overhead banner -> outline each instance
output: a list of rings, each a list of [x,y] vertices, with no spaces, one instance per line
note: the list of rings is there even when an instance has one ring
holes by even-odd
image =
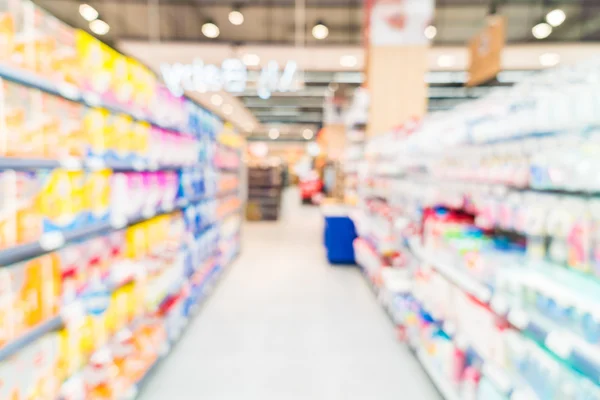
[[[488,18],[486,28],[472,39],[469,44],[470,61],[469,76],[467,86],[475,86],[488,81],[496,77],[501,70],[502,54],[505,45],[506,29],[506,19],[501,16],[492,16]]]
[[[431,24],[434,13],[435,0],[369,0],[368,4],[370,13],[369,36],[370,44],[374,46],[421,45],[427,45],[429,42],[424,33],[425,28]]]

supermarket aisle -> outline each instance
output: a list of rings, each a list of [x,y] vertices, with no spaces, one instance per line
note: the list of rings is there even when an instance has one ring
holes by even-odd
[[[331,268],[326,264],[321,237],[321,218],[317,208],[301,207],[296,192],[288,191],[285,196],[283,218],[279,223],[248,223],[243,232],[244,241],[242,254],[190,326],[170,356],[166,359],[143,392],[142,400],[187,399],[234,400],[296,400],[396,400],[401,399],[436,400],[440,398],[411,354],[395,340],[392,327],[357,269]]]

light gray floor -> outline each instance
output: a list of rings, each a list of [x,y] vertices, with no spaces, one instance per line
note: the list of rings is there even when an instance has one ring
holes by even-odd
[[[322,243],[322,219],[317,208],[301,207],[296,192],[287,191],[282,220],[276,223],[249,223],[244,227],[242,253],[186,332],[171,354],[164,362],[144,391],[143,400],[378,400],[436,400],[440,398],[412,355],[395,339],[394,330],[358,271],[354,268],[332,267],[327,264]]]

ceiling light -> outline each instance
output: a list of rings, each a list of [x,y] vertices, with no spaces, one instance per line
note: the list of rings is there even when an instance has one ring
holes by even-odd
[[[547,23],[543,22],[536,25],[532,28],[532,32],[533,36],[537,39],[544,39],[548,37],[552,32],[552,26]]]
[[[566,15],[564,11],[560,9],[556,9],[551,11],[546,15],[546,19],[547,23],[553,27],[556,27],[562,24],[566,19]]]
[[[426,27],[424,31],[424,34],[427,39],[431,40],[435,38],[437,34],[437,29],[435,26],[431,25],[430,25]]]
[[[264,157],[268,154],[269,150],[267,144],[263,142],[254,142],[256,143],[251,143],[249,147],[249,152],[253,155],[260,158]]]
[[[211,97],[211,103],[216,106],[221,106],[221,105],[223,102],[223,98],[218,94],[213,94]]]
[[[315,157],[319,155],[321,151],[320,146],[315,142],[311,142],[307,144],[306,149],[307,153],[311,156]]]
[[[212,39],[218,37],[220,33],[220,29],[218,27],[213,21],[210,20],[205,22],[202,26],[201,30],[204,35],[205,36]]]
[[[305,129],[303,132],[303,137],[307,140],[309,140],[313,138],[314,134],[312,130],[310,129]]]
[[[438,66],[440,67],[447,68],[451,67],[455,65],[455,57],[452,55],[446,54],[438,57],[437,62]]]
[[[99,15],[98,11],[93,7],[89,5],[84,3],[79,6],[79,12],[82,17],[87,21],[89,22],[93,21],[97,19]]]
[[[242,25],[244,21],[244,16],[240,10],[238,9],[233,9],[229,14],[228,18],[231,24],[236,25]]]
[[[357,59],[355,56],[351,55],[345,55],[340,58],[340,65],[343,67],[351,68],[356,66],[357,64]]]
[[[560,63],[560,55],[556,53],[545,53],[541,55],[540,54],[539,60],[541,65],[545,67],[551,67],[555,66]]]
[[[258,66],[260,63],[260,58],[258,55],[249,53],[245,54],[242,58],[243,61],[246,66]]]
[[[98,35],[104,35],[108,33],[110,29],[110,27],[105,21],[98,19],[95,20],[90,22],[89,27],[92,32]]]
[[[224,104],[222,108],[224,114],[227,115],[231,115],[233,112],[233,106],[229,104]]]
[[[317,21],[317,22],[312,29],[312,34],[314,38],[318,40],[322,40],[328,37],[329,33],[329,28],[325,25],[323,21]]]
[[[279,130],[275,128],[271,128],[269,131],[268,135],[270,139],[274,140],[278,138],[280,135]]]

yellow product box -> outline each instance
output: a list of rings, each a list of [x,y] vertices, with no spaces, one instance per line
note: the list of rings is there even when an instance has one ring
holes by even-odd
[[[99,95],[103,95],[109,91],[111,79],[111,72],[108,67],[110,54],[110,48],[91,35],[79,29],[76,33],[76,48],[77,54],[80,64],[80,70],[82,71],[81,82],[83,88],[91,91]]]
[[[20,244],[32,242],[38,240],[43,231],[43,219],[38,201],[41,190],[42,180],[39,173],[27,172],[5,171],[0,173],[0,215],[0,249],[14,246]]]
[[[89,211],[90,218],[89,221],[92,222],[102,221],[107,219],[109,215],[111,192],[110,187],[112,172],[107,169],[102,170],[87,172],[85,176],[85,182],[83,191],[84,201],[84,208]]]
[[[84,115],[83,120],[83,130],[87,139],[85,142],[87,146],[86,156],[95,156],[102,157],[109,151],[109,132],[108,134],[109,127],[108,125],[110,114],[107,110],[92,108],[88,108],[83,111]]]
[[[128,258],[134,260],[139,260],[145,258],[147,255],[147,235],[146,230],[143,223],[130,227],[126,231],[126,253]]]
[[[131,77],[133,73],[130,68],[130,64],[127,60],[127,57],[116,51],[112,50],[109,59],[109,67],[112,72],[111,86],[110,90],[119,103],[131,105],[133,100],[133,86],[131,82]]]
[[[151,125],[145,122],[134,122],[132,127],[129,132],[130,132],[129,144],[130,152],[139,157],[145,158],[148,156],[149,148]]]
[[[1,80],[0,107],[3,107],[4,113],[0,114],[4,119],[0,133],[0,155],[19,157],[44,157],[44,148],[45,144],[44,135],[44,121],[41,117],[39,103],[41,95],[37,92],[24,86],[12,83],[5,80]]]
[[[113,115],[109,120],[109,136],[108,143],[109,150],[112,150],[111,154],[112,154],[119,159],[126,159],[131,153],[134,145],[131,141],[132,133],[134,127],[132,118],[130,116],[123,114],[119,114],[117,115]]]
[[[0,62],[7,62],[9,61],[14,50],[16,32],[15,31],[15,24],[14,17],[11,13],[7,12],[2,12],[0,15]]]
[[[39,196],[40,209],[43,216],[43,226],[44,232],[59,230],[68,231],[76,228],[82,224],[86,223],[88,218],[85,207],[85,173],[82,171],[68,171],[60,169],[56,169],[46,173],[42,178],[43,186]]]
[[[7,385],[0,385],[0,400],[19,400],[50,399],[55,398],[59,394],[60,382],[57,376],[57,371],[59,351],[59,340],[57,334],[48,334],[22,349],[12,357],[0,363],[0,379]]]

